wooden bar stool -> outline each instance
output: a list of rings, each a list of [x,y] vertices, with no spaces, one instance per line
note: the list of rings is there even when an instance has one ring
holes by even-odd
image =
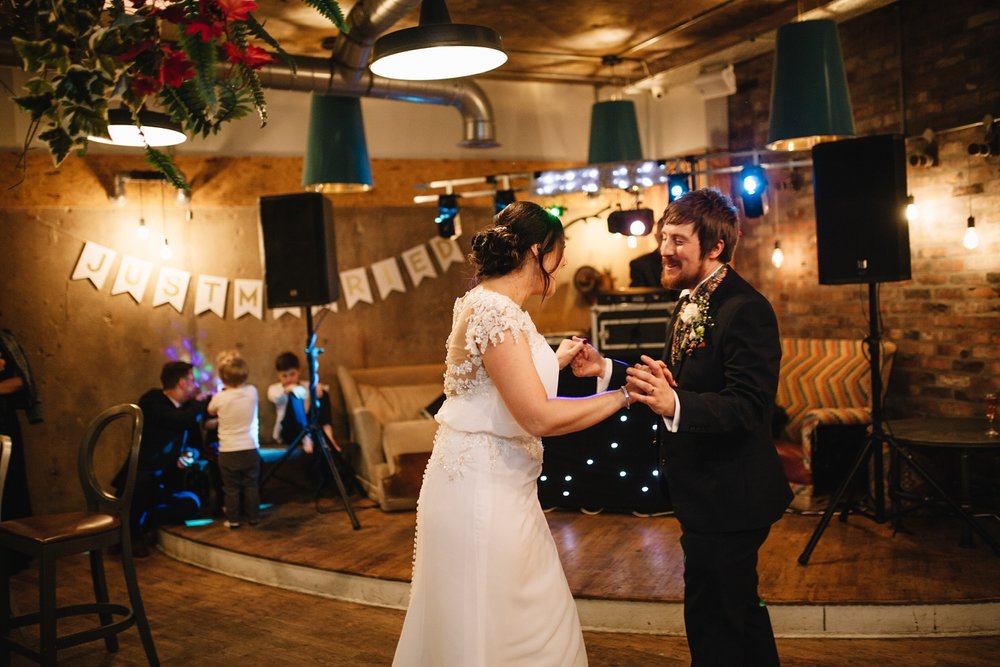
[[[118,650],[117,634],[137,624],[149,665],[159,664],[148,622],[145,615],[135,572],[129,519],[143,420],[142,410],[134,404],[121,404],[103,411],[89,425],[79,451],[78,470],[87,504],[87,511],[37,516],[0,522],[0,600],[10,600],[9,554],[13,551],[33,556],[39,562],[39,611],[13,617],[6,603],[0,620],[0,664],[9,664],[12,650],[45,665],[55,665],[57,650],[102,638],[109,652]],[[99,483],[94,472],[94,453],[101,435],[107,426],[120,419],[129,420],[130,446],[126,487],[120,497],[116,497]],[[59,557],[87,552],[89,556],[95,602],[56,607],[56,562]],[[121,560],[130,606],[109,602],[102,549],[117,544],[121,544]],[[57,619],[81,614],[97,614],[99,626],[61,636],[57,636]],[[40,649],[36,651],[8,636],[13,628],[39,624]]]

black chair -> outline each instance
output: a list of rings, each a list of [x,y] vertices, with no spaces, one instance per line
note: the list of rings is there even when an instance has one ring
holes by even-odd
[[[145,615],[135,572],[129,523],[129,512],[134,487],[143,420],[142,410],[134,404],[121,404],[103,411],[89,425],[79,451],[78,469],[88,511],[36,516],[0,522],[0,600],[10,600],[9,554],[15,552],[32,555],[39,562],[39,612],[12,617],[6,604],[0,619],[0,662],[9,664],[12,650],[45,665],[55,665],[57,650],[103,638],[109,652],[118,651],[117,634],[136,624],[150,666],[159,664],[148,622]],[[93,465],[96,446],[105,427],[120,419],[129,420],[130,446],[126,487],[119,498],[101,486],[96,478]],[[96,602],[56,607],[56,562],[59,557],[87,552]],[[131,607],[109,602],[102,549],[120,544],[122,567]],[[100,623],[97,627],[61,636],[57,636],[57,619],[82,614],[96,614]],[[40,650],[36,651],[10,637],[11,630],[36,623],[39,627]]]

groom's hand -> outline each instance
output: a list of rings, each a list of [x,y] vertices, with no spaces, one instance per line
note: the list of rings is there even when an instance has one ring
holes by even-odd
[[[673,416],[675,409],[676,395],[672,388],[678,385],[664,362],[652,358],[646,355],[642,355],[639,363],[626,369],[626,386],[637,402],[643,403],[659,415],[668,417]]]
[[[574,337],[573,340],[581,344],[580,350],[576,354],[571,363],[572,372],[578,377],[599,377],[604,373],[605,367],[605,358],[584,338]]]

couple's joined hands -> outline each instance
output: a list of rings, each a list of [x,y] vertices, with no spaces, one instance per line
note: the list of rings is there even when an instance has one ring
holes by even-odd
[[[676,394],[672,389],[678,385],[671,372],[662,360],[652,358],[646,355],[641,355],[640,362],[626,369],[626,386],[635,401],[645,404],[653,411],[662,416],[673,416],[676,408]]]
[[[676,394],[670,389],[677,386],[677,382],[663,361],[642,354],[639,362],[627,369],[626,386],[629,392],[631,402],[641,402],[658,414],[671,417],[675,411]],[[574,337],[561,342],[556,354],[561,368],[569,364],[577,377],[602,377],[606,367],[605,358],[586,338]]]

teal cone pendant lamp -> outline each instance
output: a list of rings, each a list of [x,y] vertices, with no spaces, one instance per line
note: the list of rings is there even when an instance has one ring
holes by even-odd
[[[778,29],[772,85],[768,139],[767,149],[791,151],[809,149],[818,143],[855,136],[855,130],[851,105],[836,23],[831,20],[811,20],[783,25]]]
[[[303,187],[309,191],[336,193],[363,192],[372,189],[373,182],[365,135],[360,99],[356,97],[314,94],[311,103],[311,110],[303,176]]]
[[[592,108],[591,126],[588,159],[588,163],[623,162],[643,159],[634,102],[630,100],[610,100],[595,103]]]

